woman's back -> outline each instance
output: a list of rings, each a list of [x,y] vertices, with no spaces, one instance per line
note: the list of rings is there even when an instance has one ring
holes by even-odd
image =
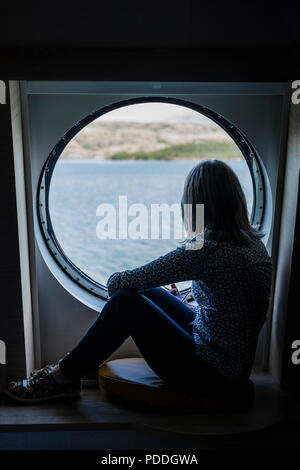
[[[203,248],[198,253],[199,271],[201,275],[191,283],[194,297],[197,303],[194,310],[197,314],[193,324],[193,334],[197,347],[198,354],[206,360],[232,383],[248,378],[253,364],[258,334],[265,320],[269,298],[272,274],[272,263],[264,245],[259,239],[254,239],[247,245],[239,245],[234,242],[205,241]],[[197,250],[195,253],[194,261],[197,262]]]

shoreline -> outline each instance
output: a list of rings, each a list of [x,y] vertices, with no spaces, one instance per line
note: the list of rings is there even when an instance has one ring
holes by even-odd
[[[136,163],[155,162],[183,162],[192,161],[196,162],[200,161],[213,160],[209,158],[205,159],[199,158],[192,158],[160,159],[123,159],[101,158],[67,158],[59,157],[58,162],[66,164],[75,163],[81,164],[84,163],[121,163],[121,162],[125,163],[132,162]],[[241,162],[246,161],[242,158],[234,158],[227,158],[229,159],[222,158],[221,161],[239,161]]]

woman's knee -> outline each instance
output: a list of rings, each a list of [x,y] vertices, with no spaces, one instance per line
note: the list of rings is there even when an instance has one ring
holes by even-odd
[[[138,304],[137,300],[138,292],[128,289],[120,288],[114,292],[108,300],[104,309],[101,314],[103,318],[103,311],[109,314],[113,313],[114,315],[118,315],[119,320],[122,321],[125,317],[127,322],[130,316],[134,316],[138,309],[136,308]]]
[[[146,289],[141,293],[147,297],[156,296],[160,294],[160,293],[165,291],[164,290],[162,287],[151,287],[153,288]]]
[[[136,297],[142,294],[146,296],[157,295],[164,291],[165,290],[161,287],[152,287],[154,288],[149,288],[144,290],[140,292],[136,290],[132,289],[120,288],[112,294],[111,298],[114,297]]]
[[[131,316],[135,318],[137,316],[140,318],[145,318],[141,313],[145,314],[150,311],[156,310],[154,307],[153,302],[156,307],[156,296],[161,288],[153,288],[145,290],[140,292],[136,290],[120,288],[110,297],[109,301],[113,302],[118,311],[124,311],[126,314],[126,316]]]
[[[132,289],[119,288],[119,289],[114,292],[110,298],[110,300],[113,299],[120,299],[118,298],[126,299],[130,299],[136,297],[138,294],[138,292]]]

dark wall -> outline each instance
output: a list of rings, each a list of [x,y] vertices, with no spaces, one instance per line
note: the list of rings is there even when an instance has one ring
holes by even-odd
[[[6,85],[7,97],[6,104],[0,104],[0,207],[1,221],[0,240],[1,252],[0,275],[0,290],[1,294],[0,311],[0,339],[6,343],[6,350],[7,354],[6,361],[7,377],[22,377],[25,373],[24,332],[23,322],[19,248],[17,218],[14,165],[10,109],[8,91],[8,85]]]
[[[96,0],[87,0],[83,3],[55,0],[44,2],[37,0],[28,0],[24,2],[2,2],[1,15],[0,44],[19,46],[50,46],[94,47],[149,48],[264,48],[292,47],[299,44],[298,32],[297,2],[289,0],[282,2],[253,0],[249,3],[238,0],[214,0],[210,1],[192,0],[152,0],[148,2],[137,0],[111,0],[107,2]]]
[[[256,1],[246,2],[235,0],[204,2],[200,0],[153,0],[147,3],[136,0],[87,1],[81,4],[75,2],[54,0],[47,2],[29,0],[25,2],[7,2],[1,5],[0,52],[0,78],[15,79],[97,80],[234,81],[289,81],[297,79],[299,68],[298,2],[290,0],[283,2]]]
[[[234,49],[201,49],[197,48],[183,49],[148,48],[144,49],[113,48],[49,47],[0,47],[0,79],[51,80],[143,81],[205,81],[222,82],[226,81],[249,82],[290,82],[300,77],[300,52],[285,48],[267,49],[263,48],[238,50]]]

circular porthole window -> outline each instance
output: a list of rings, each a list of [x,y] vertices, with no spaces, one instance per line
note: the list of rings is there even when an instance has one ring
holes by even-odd
[[[38,198],[38,211],[41,230],[51,253],[65,273],[84,288],[102,298],[107,298],[106,281],[113,272],[131,269],[144,264],[178,246],[179,240],[173,236],[176,228],[175,218],[170,225],[170,237],[164,237],[162,231],[159,236],[151,237],[149,228],[149,237],[126,237],[122,228],[125,200],[128,220],[138,213],[128,209],[140,205],[149,209],[151,205],[180,203],[184,180],[189,170],[202,159],[222,159],[231,166],[238,176],[246,197],[249,216],[252,223],[259,226],[263,221],[265,189],[259,161],[251,144],[243,134],[222,116],[203,106],[177,99],[145,98],[119,102],[91,114],[77,124],[64,135],[51,152],[45,164],[39,181]],[[113,236],[99,237],[99,222],[104,215],[103,208],[109,206],[115,208],[113,214],[116,220]]]

